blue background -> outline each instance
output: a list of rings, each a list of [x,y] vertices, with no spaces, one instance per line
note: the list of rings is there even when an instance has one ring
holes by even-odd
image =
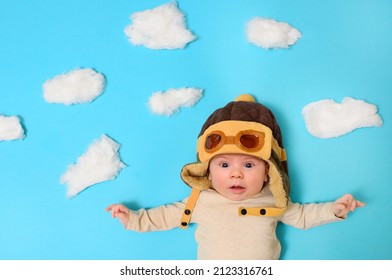
[[[156,7],[169,1],[93,0],[76,1],[64,0],[0,0],[0,114],[20,117],[26,132],[25,140],[0,142],[0,259],[196,259],[196,246],[193,236],[195,228],[141,234],[125,230],[103,210],[111,203],[124,203],[134,208],[155,206],[183,199],[190,193],[178,174],[183,165],[195,160],[195,141],[200,128],[209,114],[242,93],[250,93],[274,111],[283,131],[292,183],[292,200],[303,203],[331,201],[348,192],[367,203],[366,207],[350,215],[347,221],[303,231],[282,225],[277,229],[283,246],[281,259],[392,259],[391,181],[392,177],[390,139],[391,134],[392,54],[391,49],[392,1],[348,0],[313,1],[309,0],[252,0],[240,1],[178,0],[179,7],[186,15],[188,28],[199,38],[182,50],[152,50],[131,45],[122,30],[131,23],[129,16],[135,12]],[[308,133],[301,115],[302,108],[311,102],[330,98],[340,102],[347,95],[377,105],[385,124],[381,127],[360,129],[341,137],[330,139],[318,139]],[[105,133],[121,144],[120,154],[127,167],[121,171],[117,179],[92,186],[71,200],[66,199],[66,187],[58,181],[68,165],[74,163],[93,141]],[[107,77],[106,91],[91,104],[69,106],[45,103],[41,85],[48,79],[79,67],[93,68]],[[288,23],[301,31],[303,36],[291,49],[265,50],[248,43],[245,36],[245,24],[255,16],[271,18]],[[146,102],[152,93],[178,87],[196,87],[204,89],[204,98],[192,108],[184,108],[172,117],[152,115]]]

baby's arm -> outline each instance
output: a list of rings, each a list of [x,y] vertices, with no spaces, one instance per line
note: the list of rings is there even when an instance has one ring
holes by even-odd
[[[351,212],[356,211],[354,210],[358,207],[364,207],[365,203],[355,199],[351,194],[348,194],[344,195],[335,201],[332,208],[334,213],[336,217],[342,218],[346,218],[348,213]]]
[[[127,207],[122,204],[113,204],[109,206],[106,209],[107,212],[111,211],[112,217],[114,218],[118,218],[122,225],[125,227],[127,226],[130,216],[130,211]]]
[[[149,209],[140,209],[136,211],[129,209],[123,204],[113,204],[107,207],[105,211],[110,212],[113,218],[118,218],[119,220],[126,229],[141,232],[155,231],[162,230],[168,230],[179,226],[180,222],[180,218],[184,210],[185,204],[184,202],[175,202],[175,203],[164,205]]]

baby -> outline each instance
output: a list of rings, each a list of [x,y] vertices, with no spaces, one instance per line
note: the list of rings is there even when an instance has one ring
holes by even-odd
[[[181,177],[192,189],[190,197],[179,202],[150,209],[131,210],[121,204],[112,204],[105,211],[111,211],[112,217],[118,218],[125,228],[141,232],[167,230],[177,227],[187,228],[190,223],[197,224],[195,236],[198,246],[198,259],[279,259],[281,249],[276,234],[277,222],[305,229],[345,219],[348,213],[365,205],[348,193],[334,202],[314,204],[301,204],[291,202],[289,198],[290,188],[287,169],[286,155],[280,129],[272,112],[264,106],[256,102],[251,95],[241,95],[236,100],[217,110],[207,119],[200,132],[197,143],[197,162],[185,165],[181,172]]]

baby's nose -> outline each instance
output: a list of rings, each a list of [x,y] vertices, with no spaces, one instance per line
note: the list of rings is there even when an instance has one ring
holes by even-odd
[[[239,178],[243,178],[243,175],[241,171],[237,170],[233,170],[231,174],[231,177],[236,179]]]

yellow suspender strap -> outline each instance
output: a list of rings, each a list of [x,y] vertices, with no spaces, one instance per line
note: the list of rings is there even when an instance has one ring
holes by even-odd
[[[240,207],[238,210],[238,214],[241,216],[248,216],[246,215],[255,216],[279,216],[283,215],[287,208],[264,207]]]
[[[193,188],[187,202],[181,219],[180,228],[185,229],[187,228],[190,222],[192,213],[198,198],[200,193],[200,190]]]

